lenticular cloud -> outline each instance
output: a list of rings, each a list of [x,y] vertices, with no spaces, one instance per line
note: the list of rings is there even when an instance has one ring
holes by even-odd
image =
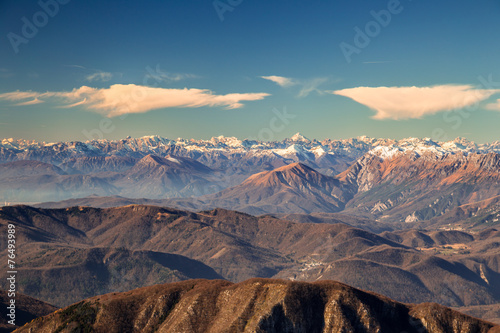
[[[244,101],[251,101],[260,100],[270,95],[266,93],[235,93],[223,95],[218,95],[207,89],[170,89],[142,86],[131,84],[127,85],[115,84],[108,88],[100,89],[84,86],[68,92],[47,92],[43,93],[18,91],[0,94],[0,99],[20,102],[16,105],[26,105],[37,104],[49,100],[58,102],[61,107],[71,107],[80,106],[100,112],[112,117],[130,113],[144,113],[154,109],[171,108],[193,108],[205,106],[212,107],[222,107],[233,109],[242,107]]]
[[[373,119],[392,119],[396,120],[417,118],[443,111],[463,108],[472,105],[488,98],[494,94],[500,92],[500,90],[495,90],[477,89],[470,85],[438,85],[440,86],[420,87],[358,87],[334,91],[333,94],[339,95],[347,97],[376,111]]]

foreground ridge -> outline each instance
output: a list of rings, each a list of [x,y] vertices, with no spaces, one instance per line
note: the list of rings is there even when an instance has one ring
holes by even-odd
[[[37,319],[21,328],[16,332],[63,332],[78,331],[111,332],[316,332],[463,332],[488,332],[494,325],[433,303],[410,305],[399,303],[379,295],[359,290],[338,282],[326,281],[311,283],[269,279],[251,279],[237,284],[221,280],[191,280],[136,289],[128,292],[108,294],[87,299],[42,318]]]

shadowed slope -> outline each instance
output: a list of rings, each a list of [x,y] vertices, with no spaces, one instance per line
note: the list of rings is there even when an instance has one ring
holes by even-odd
[[[15,319],[16,327],[7,322],[12,319],[6,316],[8,312],[7,307],[10,303],[11,297],[8,296],[8,292],[0,289],[0,304],[1,308],[0,327],[0,332],[11,332],[16,328],[24,325],[25,324],[38,317],[44,316],[53,312],[58,309],[58,308],[49,304],[25,295],[17,292],[15,298]]]

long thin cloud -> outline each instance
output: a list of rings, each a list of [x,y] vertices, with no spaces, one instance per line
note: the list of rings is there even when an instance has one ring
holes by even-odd
[[[261,76],[261,78],[272,81],[282,87],[287,87],[295,85],[297,83],[294,79],[281,76],[272,75],[270,76]]]
[[[477,89],[470,85],[439,85],[427,87],[359,87],[333,91],[332,93],[338,95],[347,97],[376,111],[373,119],[392,119],[396,120],[405,119],[414,119],[444,111],[462,108],[473,105],[488,98],[494,94],[500,92],[500,90],[486,89]]]
[[[104,72],[100,71],[86,76],[85,79],[90,82],[96,81],[100,81],[105,82],[111,80],[113,76],[113,74],[108,72]]]
[[[30,105],[34,105],[38,104],[43,103],[43,101],[38,99],[39,98],[35,98],[35,99],[29,101],[21,102],[14,105],[17,106],[21,106]]]
[[[20,100],[33,98],[33,99],[39,96],[40,94],[36,92],[28,92],[14,91],[16,92],[12,92],[1,94],[0,95],[0,99],[3,99],[11,101],[16,101]]]
[[[301,88],[297,96],[298,98],[307,97],[311,92],[316,91],[319,95],[325,93],[317,88],[322,84],[328,81],[328,78],[319,77],[305,80],[291,78],[280,76],[272,75],[270,76],[261,76],[261,78],[274,82],[280,86],[284,88],[288,88],[293,86],[300,85]]]
[[[486,109],[490,110],[499,111],[500,111],[500,99],[498,99],[495,103],[491,103],[486,105]]]
[[[70,107],[81,106],[104,114],[110,117],[131,113],[144,113],[152,110],[166,108],[194,108],[206,106],[211,107],[224,107],[228,109],[242,108],[244,101],[252,101],[261,100],[270,95],[266,93],[235,93],[223,95],[218,95],[207,89],[174,89],[156,88],[131,84],[127,85],[117,84],[101,89],[83,86],[68,92],[47,92],[43,93],[18,91],[0,94],[0,100],[19,101],[30,99],[42,102],[50,99],[59,103],[61,107]],[[33,101],[19,103],[18,105],[34,104]]]
[[[304,97],[308,96],[311,92],[315,91],[320,94],[324,93],[318,89],[319,86],[324,83],[329,79],[325,78],[316,78],[303,82],[303,86],[298,95],[298,97]]]

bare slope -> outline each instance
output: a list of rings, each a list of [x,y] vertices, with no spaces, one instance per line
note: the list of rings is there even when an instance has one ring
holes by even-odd
[[[0,231],[9,222],[16,225],[20,269],[26,270],[19,285],[20,290],[37,297],[49,295],[58,299],[57,303],[67,301],[66,291],[75,285],[75,295],[84,296],[83,292],[99,293],[106,292],[99,283],[79,282],[80,277],[103,276],[95,281],[104,281],[108,291],[118,291],[121,283],[127,288],[167,281],[169,276],[178,279],[197,277],[171,265],[168,261],[164,264],[151,257],[153,252],[158,256],[183,255],[186,266],[189,258],[208,266],[223,278],[237,282],[253,277],[270,277],[314,281],[324,279],[335,279],[353,286],[385,294],[399,301],[410,302],[422,302],[433,301],[452,306],[463,306],[499,303],[500,297],[500,233],[493,229],[475,234],[453,231],[425,231],[395,232],[379,235],[343,224],[296,223],[267,216],[257,217],[222,209],[218,209],[196,213],[150,206],[132,206],[103,209],[80,207],[64,209],[40,209],[24,206],[4,207],[0,209]],[[58,277],[59,284],[55,286],[49,277]],[[5,240],[0,240],[0,249],[6,250]],[[136,262],[132,267],[125,267],[127,262]],[[127,269],[132,269],[133,275],[127,274]]]
[[[253,279],[237,284],[225,281],[194,280],[177,283],[153,286],[118,294],[110,294],[94,297],[76,304],[24,326],[17,332],[59,332],[82,331],[109,332],[257,332],[385,332],[417,332],[450,333],[487,332],[494,325],[435,304],[407,305],[396,302],[382,296],[362,291],[337,282],[327,281],[312,283],[291,282],[281,280]]]

